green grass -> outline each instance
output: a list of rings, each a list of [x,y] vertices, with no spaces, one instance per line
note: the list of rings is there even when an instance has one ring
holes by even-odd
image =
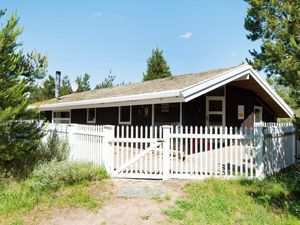
[[[262,181],[254,180],[255,181],[241,180],[230,181],[211,179],[200,182],[193,182],[186,185],[184,189],[188,196],[186,199],[177,200],[175,205],[164,212],[169,218],[171,223],[190,224],[300,224],[300,196],[297,187],[299,184],[299,170],[293,168],[277,176],[268,178]]]
[[[107,196],[99,194],[95,195],[95,193],[101,191],[104,186],[104,180],[108,177],[104,169],[95,168],[88,164],[61,162],[53,162],[39,166],[28,179],[18,182],[2,178],[0,182],[0,224],[28,224],[22,221],[30,214],[30,217],[41,218],[40,211],[45,212],[51,208],[74,207],[83,207],[90,210],[96,209],[100,207]],[[38,215],[33,215],[36,208],[37,214]]]
[[[157,202],[158,203],[162,203],[164,201],[170,201],[171,200],[171,196],[168,194],[167,194],[163,196],[157,195],[153,196],[152,199],[153,200]]]

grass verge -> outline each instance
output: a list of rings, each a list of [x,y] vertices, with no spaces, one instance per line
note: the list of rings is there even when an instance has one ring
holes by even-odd
[[[53,208],[78,207],[82,207],[88,209],[96,209],[100,207],[107,196],[100,193],[96,194],[94,193],[103,190],[104,184],[104,180],[109,177],[104,169],[94,167],[89,164],[65,162],[59,162],[53,161],[49,163],[43,164],[36,168],[28,179],[18,182],[2,178],[0,182],[0,224],[22,224],[35,223],[42,217],[41,214],[46,215],[48,211]]]
[[[169,218],[171,223],[188,224],[300,224],[300,210],[299,179],[299,169],[293,167],[275,176],[267,178],[263,181],[253,180],[238,180],[230,181],[211,179],[200,182],[193,182],[186,185],[184,189],[188,196],[186,199],[177,200],[175,205],[164,212]]]

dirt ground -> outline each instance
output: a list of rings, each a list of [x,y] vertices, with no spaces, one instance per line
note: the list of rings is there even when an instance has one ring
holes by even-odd
[[[104,203],[103,207],[97,211],[89,211],[81,208],[71,209],[73,208],[54,211],[48,220],[44,221],[40,224],[55,225],[111,225],[132,225],[137,224],[141,225],[148,224],[168,224],[167,218],[163,214],[163,210],[174,204],[177,198],[185,197],[182,188],[187,181],[181,180],[170,180],[166,181],[158,180],[143,180],[121,179],[114,179],[108,182],[108,189],[111,193],[110,199]],[[123,187],[129,187],[127,186],[142,187],[161,188],[165,190],[170,197],[170,201],[164,198],[160,201],[154,198],[148,197],[123,198],[118,196],[119,190]]]

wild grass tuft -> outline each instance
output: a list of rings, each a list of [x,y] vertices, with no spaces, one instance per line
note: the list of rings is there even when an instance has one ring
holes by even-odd
[[[288,170],[281,173],[275,176],[267,178],[263,181],[255,180],[237,180],[231,181],[210,179],[200,182],[191,182],[184,187],[184,191],[189,195],[186,199],[177,200],[175,206],[166,210],[165,213],[173,222],[180,221],[181,224],[299,224],[300,214],[300,195],[298,195],[296,183],[298,178],[297,176],[299,169],[293,167]]]
[[[48,163],[42,164],[35,168],[31,176],[27,179],[20,182],[16,182],[12,180],[6,179],[1,182],[0,191],[0,222],[2,217],[8,219],[24,215],[32,210],[36,206],[41,204],[61,206],[76,207],[84,207],[88,209],[94,209],[98,207],[102,204],[103,199],[94,197],[88,190],[90,182],[100,182],[104,179],[109,178],[105,170],[100,168],[96,168],[89,164],[83,163],[78,163],[62,161],[53,161]],[[13,220],[17,222],[20,220]]]

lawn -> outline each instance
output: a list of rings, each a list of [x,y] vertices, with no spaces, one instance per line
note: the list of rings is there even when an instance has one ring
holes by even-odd
[[[293,167],[275,176],[267,178],[263,181],[253,180],[223,180],[211,179],[203,181],[192,182],[185,185],[184,190],[188,196],[184,199],[180,199],[176,201],[176,205],[164,211],[165,215],[169,218],[171,224],[255,224],[300,224],[300,188],[299,186],[300,174],[299,168]]]

